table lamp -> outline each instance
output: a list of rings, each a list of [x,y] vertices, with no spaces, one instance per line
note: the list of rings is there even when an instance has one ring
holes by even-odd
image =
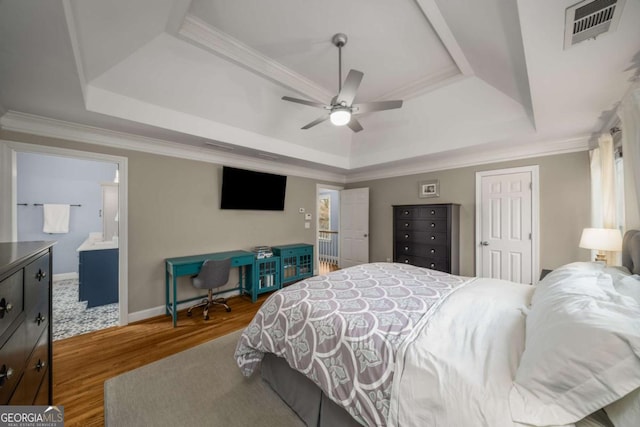
[[[620,230],[616,229],[598,228],[585,228],[582,233],[579,245],[581,248],[597,250],[599,251],[596,257],[595,261],[602,261],[606,262],[606,258],[605,251],[620,251],[622,247],[622,236]]]

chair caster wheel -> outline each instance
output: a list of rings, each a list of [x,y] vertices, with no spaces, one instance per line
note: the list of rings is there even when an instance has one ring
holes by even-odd
[[[231,310],[230,306],[229,308],[228,306],[226,309],[226,312],[230,312]]]
[[[207,320],[209,320],[209,316],[207,315],[205,316],[204,317],[205,322]]]
[[[192,312],[188,311],[187,312],[187,316],[190,317],[192,316]]]

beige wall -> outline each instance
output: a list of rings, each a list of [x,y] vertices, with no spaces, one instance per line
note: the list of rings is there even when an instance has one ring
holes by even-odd
[[[582,229],[590,225],[590,178],[588,152],[582,152],[513,161],[414,175],[348,184],[348,188],[370,187],[370,261],[384,261],[392,256],[392,204],[457,203],[461,205],[460,231],[461,235],[460,250],[460,274],[470,276],[475,275],[475,172],[539,164],[540,191],[540,268],[551,269],[568,262],[589,259],[589,251],[577,248]],[[437,178],[440,182],[440,197],[431,199],[418,198],[418,181]]]
[[[164,305],[164,258],[235,249],[249,249],[257,245],[271,245],[299,242],[315,244],[315,220],[311,229],[304,229],[304,220],[298,209],[303,206],[308,212],[315,212],[316,180],[288,177],[285,212],[223,211],[219,209],[221,165],[22,134],[0,130],[1,139],[128,157],[129,166],[129,313],[136,312]],[[472,167],[350,184],[347,188],[370,187],[370,261],[384,261],[392,256],[392,205],[422,203],[426,201],[417,197],[418,180],[440,179],[440,197],[428,201],[461,204],[461,275],[474,275],[474,252],[475,172],[529,165],[540,165],[540,192],[541,268],[553,268],[570,261],[589,259],[589,252],[576,247],[582,229],[590,223],[590,191],[588,153],[582,152]],[[180,297],[192,294],[192,290],[183,277]]]
[[[9,132],[0,130],[0,139],[122,156],[128,158],[129,181],[128,185],[129,269],[128,279],[129,291],[129,312],[131,313],[164,305],[164,258],[237,249],[249,250],[256,245],[272,245],[301,242],[315,245],[315,227],[304,229],[304,215],[297,211],[302,207],[309,212],[315,212],[316,180],[288,176],[284,212],[219,210],[219,194],[221,183],[221,165],[66,141]],[[180,286],[180,298],[194,293],[184,277]]]

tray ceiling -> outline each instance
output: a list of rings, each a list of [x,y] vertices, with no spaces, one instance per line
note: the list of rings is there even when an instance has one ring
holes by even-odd
[[[627,1],[616,31],[564,50],[564,12],[572,1],[537,0],[464,2],[460,0],[329,0],[322,2],[238,0],[62,0],[43,3],[29,0],[0,2],[0,60],[7,65],[0,68],[0,103],[4,109],[180,143],[189,146],[272,158],[282,162],[350,174],[416,161],[426,163],[449,152],[452,156],[481,147],[550,147],[554,141],[583,140],[582,147],[608,121],[607,113],[625,93],[635,72],[632,57],[640,51],[640,3]],[[403,109],[367,114],[359,118],[365,130],[358,135],[325,122],[307,131],[299,128],[317,117],[319,110],[282,101],[281,96],[288,95],[328,103],[338,90],[338,57],[330,38],[339,31],[350,37],[343,51],[343,78],[351,67],[365,73],[356,102],[404,99]]]

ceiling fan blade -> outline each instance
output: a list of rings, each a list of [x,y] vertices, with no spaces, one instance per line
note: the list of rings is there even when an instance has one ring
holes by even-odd
[[[300,128],[305,130],[310,128],[329,119],[329,114],[322,116],[319,118]]]
[[[363,77],[363,73],[359,71],[351,69],[349,72],[345,80],[341,90],[338,95],[337,98],[339,102],[345,101],[347,106],[351,106],[355,98],[357,90],[360,84]]]
[[[360,104],[356,104],[351,107],[355,110],[351,114],[361,114],[376,111],[388,110],[393,109],[401,108],[403,104],[403,100],[392,100],[390,101],[371,102]]]
[[[350,121],[347,124],[348,127],[354,132],[358,132],[363,130],[363,127],[355,117],[351,117]]]
[[[282,99],[283,100],[291,102],[297,103],[314,107],[323,108],[327,107],[325,105],[320,103],[306,100],[302,99],[294,98],[286,96],[283,96]]]

